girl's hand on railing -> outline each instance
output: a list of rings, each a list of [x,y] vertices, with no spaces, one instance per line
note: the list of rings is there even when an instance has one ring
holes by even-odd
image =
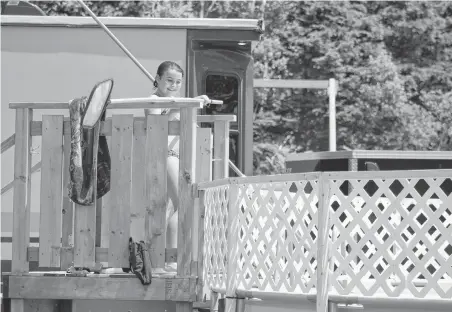
[[[197,99],[197,98],[202,99],[204,100],[203,105],[207,105],[211,103],[211,101],[207,95],[199,95],[201,96],[193,97]]]

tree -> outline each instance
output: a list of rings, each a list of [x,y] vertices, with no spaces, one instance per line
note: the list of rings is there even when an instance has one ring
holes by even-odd
[[[98,16],[116,16],[139,17],[161,17],[174,18],[178,17],[185,18],[194,16],[191,1],[85,1],[86,5]],[[48,15],[83,16],[88,16],[88,14],[78,2],[74,1],[30,1],[38,6]]]

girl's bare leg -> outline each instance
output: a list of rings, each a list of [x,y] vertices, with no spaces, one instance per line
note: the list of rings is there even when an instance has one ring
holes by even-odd
[[[178,191],[179,169],[179,159],[173,156],[169,156],[167,159],[168,163],[167,168],[167,178],[168,192],[169,198],[172,202],[167,207],[167,212],[166,216],[167,224],[167,248],[177,248],[177,239],[178,217],[178,213],[177,213],[179,205]]]

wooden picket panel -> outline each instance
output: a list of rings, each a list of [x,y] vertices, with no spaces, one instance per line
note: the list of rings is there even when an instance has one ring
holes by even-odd
[[[113,115],[112,122],[111,157],[111,202],[110,221],[109,225],[110,229],[108,263],[110,267],[129,267],[128,250],[128,243],[130,235],[130,217],[131,195],[132,169],[133,120],[133,115]]]
[[[44,115],[42,118],[42,160],[41,179],[40,214],[39,247],[39,267],[60,267],[60,250],[62,219],[62,193],[63,175],[62,171],[63,167],[63,116],[58,116]]]
[[[168,115],[147,115],[146,125],[147,131],[145,156],[146,160],[146,188],[148,211],[147,228],[146,232],[150,243],[151,258],[152,266],[161,268],[165,268],[166,228],[167,188],[167,168],[168,146]]]

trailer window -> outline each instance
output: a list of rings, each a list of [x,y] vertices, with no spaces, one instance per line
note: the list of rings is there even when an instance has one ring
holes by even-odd
[[[227,114],[233,114],[237,116],[238,111],[239,91],[239,82],[236,77],[227,75],[210,74],[206,76],[206,95],[210,98],[223,101],[223,105],[213,105],[210,107],[206,108],[206,114],[210,115]]]

